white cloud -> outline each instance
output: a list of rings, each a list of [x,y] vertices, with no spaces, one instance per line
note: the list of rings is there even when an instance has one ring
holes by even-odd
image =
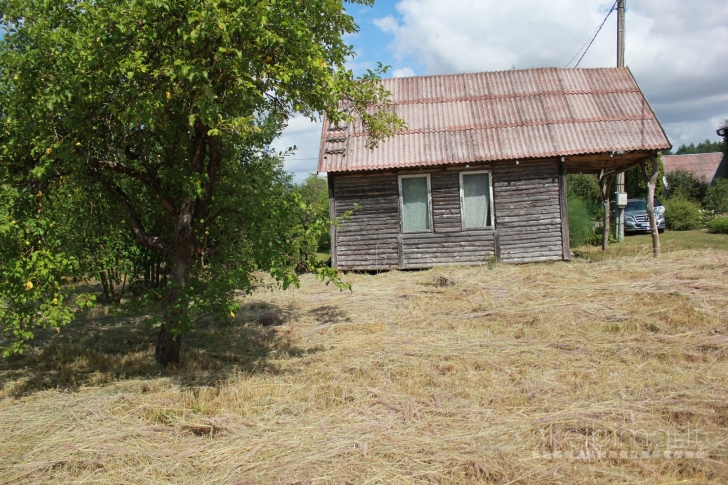
[[[386,17],[376,26],[395,37],[391,47],[398,58],[412,57],[425,66],[427,74],[473,72],[549,66],[564,67],[601,23],[612,4],[612,0],[509,0],[401,0],[397,6],[402,21]],[[707,137],[716,138],[715,129],[707,130],[711,122],[728,117],[728,4],[725,0],[629,0],[626,23],[626,61],[675,144],[685,141],[701,141]],[[616,64],[616,14],[613,13],[579,67],[612,66]]]
[[[387,33],[395,32],[399,27],[399,25],[396,19],[390,15],[382,18],[374,19],[373,23],[381,30]]]
[[[410,77],[415,76],[415,72],[412,68],[408,67],[404,67],[402,68],[394,69],[392,72],[392,76],[395,78],[406,77]]]
[[[319,146],[322,126],[321,122],[312,122],[307,118],[299,115],[292,118],[281,136],[274,141],[272,147],[279,151],[284,151],[296,145],[296,150],[286,158],[284,166],[286,170],[293,173],[295,182],[299,183],[303,181],[309,173],[316,173],[318,165]]]

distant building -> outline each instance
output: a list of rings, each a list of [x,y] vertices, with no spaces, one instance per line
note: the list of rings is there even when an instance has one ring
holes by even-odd
[[[717,134],[720,136],[725,137],[728,135],[728,121],[727,121],[717,130]]]
[[[690,172],[698,179],[710,184],[714,183],[716,179],[728,176],[728,166],[723,153],[718,152],[716,153],[694,154],[678,155],[663,155],[662,160],[666,175],[677,170],[684,170]]]

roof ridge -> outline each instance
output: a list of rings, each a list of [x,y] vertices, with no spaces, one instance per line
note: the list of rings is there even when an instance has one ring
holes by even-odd
[[[520,69],[509,69],[494,71],[481,71],[454,73],[417,75],[413,76],[406,76],[382,78],[380,80],[393,80],[402,79],[423,78],[446,77],[463,76],[481,74],[492,74],[516,72],[543,71],[547,71],[551,70],[558,71],[582,71],[586,72],[590,71],[607,70],[626,70],[626,67],[601,67],[579,68],[562,68],[553,66],[549,67],[536,67]]]
[[[704,153],[683,154],[675,154],[663,155],[663,157],[680,156],[690,156],[709,155],[714,155],[718,154],[723,155],[725,154],[722,152],[706,152]]]

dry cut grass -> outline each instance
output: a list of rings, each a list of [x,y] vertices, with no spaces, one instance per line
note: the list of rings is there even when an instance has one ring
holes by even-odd
[[[60,334],[47,334],[27,355],[2,364],[0,371],[0,483],[368,484],[373,483],[728,483],[728,251],[670,251],[657,261],[642,253],[556,264],[433,269],[429,271],[347,276],[355,292],[343,293],[306,278],[301,289],[284,292],[261,290],[243,301],[244,309],[235,325],[204,324],[185,344],[186,362],[182,370],[162,370],[152,363],[153,332],[134,319],[99,317],[80,322]]]

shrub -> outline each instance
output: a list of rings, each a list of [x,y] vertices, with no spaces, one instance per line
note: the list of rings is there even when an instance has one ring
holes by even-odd
[[[705,196],[709,184],[702,179],[698,179],[693,173],[683,169],[679,169],[667,173],[666,177],[669,189],[668,193],[669,197],[687,199],[697,202],[701,202]]]
[[[596,207],[602,202],[602,191],[597,176],[592,174],[569,174],[567,177],[567,191],[568,199],[577,198],[584,202],[587,207]]]
[[[715,212],[711,210],[703,209],[701,209],[700,227],[707,227],[707,226],[716,216]]]
[[[723,216],[714,219],[707,224],[708,230],[712,233],[728,234],[728,216]]]
[[[567,199],[569,226],[570,246],[576,247],[594,243],[594,222],[589,212],[586,202],[578,197],[571,197]]]
[[[682,230],[690,230],[699,228],[701,225],[701,212],[699,204],[685,198],[677,197],[673,197],[664,201],[665,209],[666,224],[669,229],[681,231]]]
[[[704,202],[706,209],[711,210],[717,213],[728,213],[728,179],[721,178],[717,180],[715,184],[709,187],[706,192]]]

